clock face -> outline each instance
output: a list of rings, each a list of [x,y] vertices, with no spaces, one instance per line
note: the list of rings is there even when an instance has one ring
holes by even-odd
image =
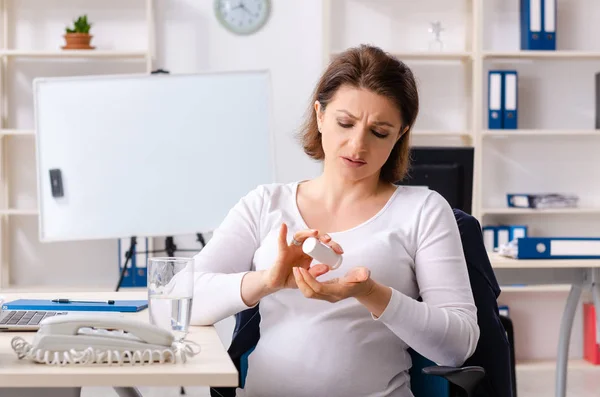
[[[215,0],[214,4],[216,16],[222,25],[232,32],[238,34],[250,34],[259,30],[266,22],[270,13],[270,0]]]

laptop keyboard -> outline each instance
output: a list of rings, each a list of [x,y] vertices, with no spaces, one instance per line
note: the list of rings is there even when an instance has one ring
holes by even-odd
[[[67,314],[68,312],[45,311],[25,310],[7,310],[1,312],[0,319],[0,325],[11,326],[11,325],[24,326],[37,326],[43,319],[54,316]]]

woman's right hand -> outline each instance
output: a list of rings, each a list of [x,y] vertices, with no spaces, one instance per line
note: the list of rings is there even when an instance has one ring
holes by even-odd
[[[299,245],[295,245],[293,242],[288,244],[287,239],[287,226],[284,222],[280,228],[278,239],[278,256],[272,267],[264,273],[263,280],[267,288],[271,290],[277,290],[285,288],[298,288],[292,271],[293,267],[301,267],[308,270],[311,275],[315,278],[329,272],[329,267],[324,264],[317,264],[311,267],[310,266],[313,259],[302,251],[302,244],[308,237],[315,237],[332,248],[337,253],[342,254],[343,251],[340,245],[332,240],[327,234],[320,234],[317,230],[311,229],[298,231],[293,235],[293,240],[297,241]]]

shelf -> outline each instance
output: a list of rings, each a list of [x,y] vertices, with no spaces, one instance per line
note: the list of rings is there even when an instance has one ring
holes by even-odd
[[[493,58],[500,59],[555,59],[559,60],[561,59],[570,60],[579,59],[583,60],[588,59],[600,59],[600,52],[590,51],[570,51],[566,50],[548,51],[541,51],[537,50],[531,51],[523,50],[525,51],[484,51],[482,56],[489,59]]]
[[[516,361],[516,369],[519,371],[556,371],[556,360],[524,360],[522,361]],[[582,359],[572,359],[568,361],[568,370],[600,371],[600,365],[594,365]]]
[[[17,293],[21,292],[28,293],[43,293],[47,292],[58,293],[70,293],[93,292],[108,292],[118,294],[122,292],[143,292],[148,290],[144,287],[121,287],[119,292],[113,292],[116,285],[94,286],[85,285],[79,286],[69,285],[65,286],[55,285],[13,285],[1,289],[3,293]]]
[[[22,129],[24,130],[18,129],[0,129],[0,136],[34,136],[35,134],[35,130],[28,130]]]
[[[492,267],[496,269],[521,269],[528,268],[532,269],[551,268],[600,268],[600,260],[596,260],[592,259],[588,260],[582,259],[577,260],[573,259],[566,260],[564,259],[516,259],[505,257],[495,253],[488,253],[488,254]]]
[[[484,215],[548,215],[553,214],[576,215],[580,214],[591,215],[596,214],[600,215],[600,208],[554,208],[542,209],[520,208],[485,208],[480,212]]]
[[[415,51],[410,51],[408,52],[389,52],[394,56],[403,61],[410,60],[435,61],[464,61],[472,59],[472,53],[468,52],[437,52]],[[340,51],[336,52],[332,52],[331,55],[332,57],[342,52]]]
[[[539,293],[546,292],[569,292],[571,288],[571,285],[565,284],[547,284],[542,285],[523,285],[525,286],[509,285],[501,286],[502,293],[514,293],[525,292],[523,293],[535,292]]]
[[[525,129],[507,130],[484,130],[482,135],[490,137],[519,137],[542,136],[563,136],[567,137],[588,136],[595,136],[600,137],[600,130],[547,130]]]
[[[0,210],[0,215],[4,215],[23,216],[35,216],[39,214],[39,211],[35,209],[6,209],[4,210]]]
[[[46,58],[126,58],[144,58],[148,55],[148,51],[132,51],[110,50],[28,50],[0,50],[0,55],[10,57],[23,57]]]

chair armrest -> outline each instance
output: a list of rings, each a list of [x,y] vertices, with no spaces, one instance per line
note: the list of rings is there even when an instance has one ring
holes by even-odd
[[[460,387],[466,391],[468,396],[472,394],[479,383],[485,376],[485,372],[484,368],[477,366],[456,367],[442,366],[431,366],[423,368],[422,373],[428,375],[439,376]]]

